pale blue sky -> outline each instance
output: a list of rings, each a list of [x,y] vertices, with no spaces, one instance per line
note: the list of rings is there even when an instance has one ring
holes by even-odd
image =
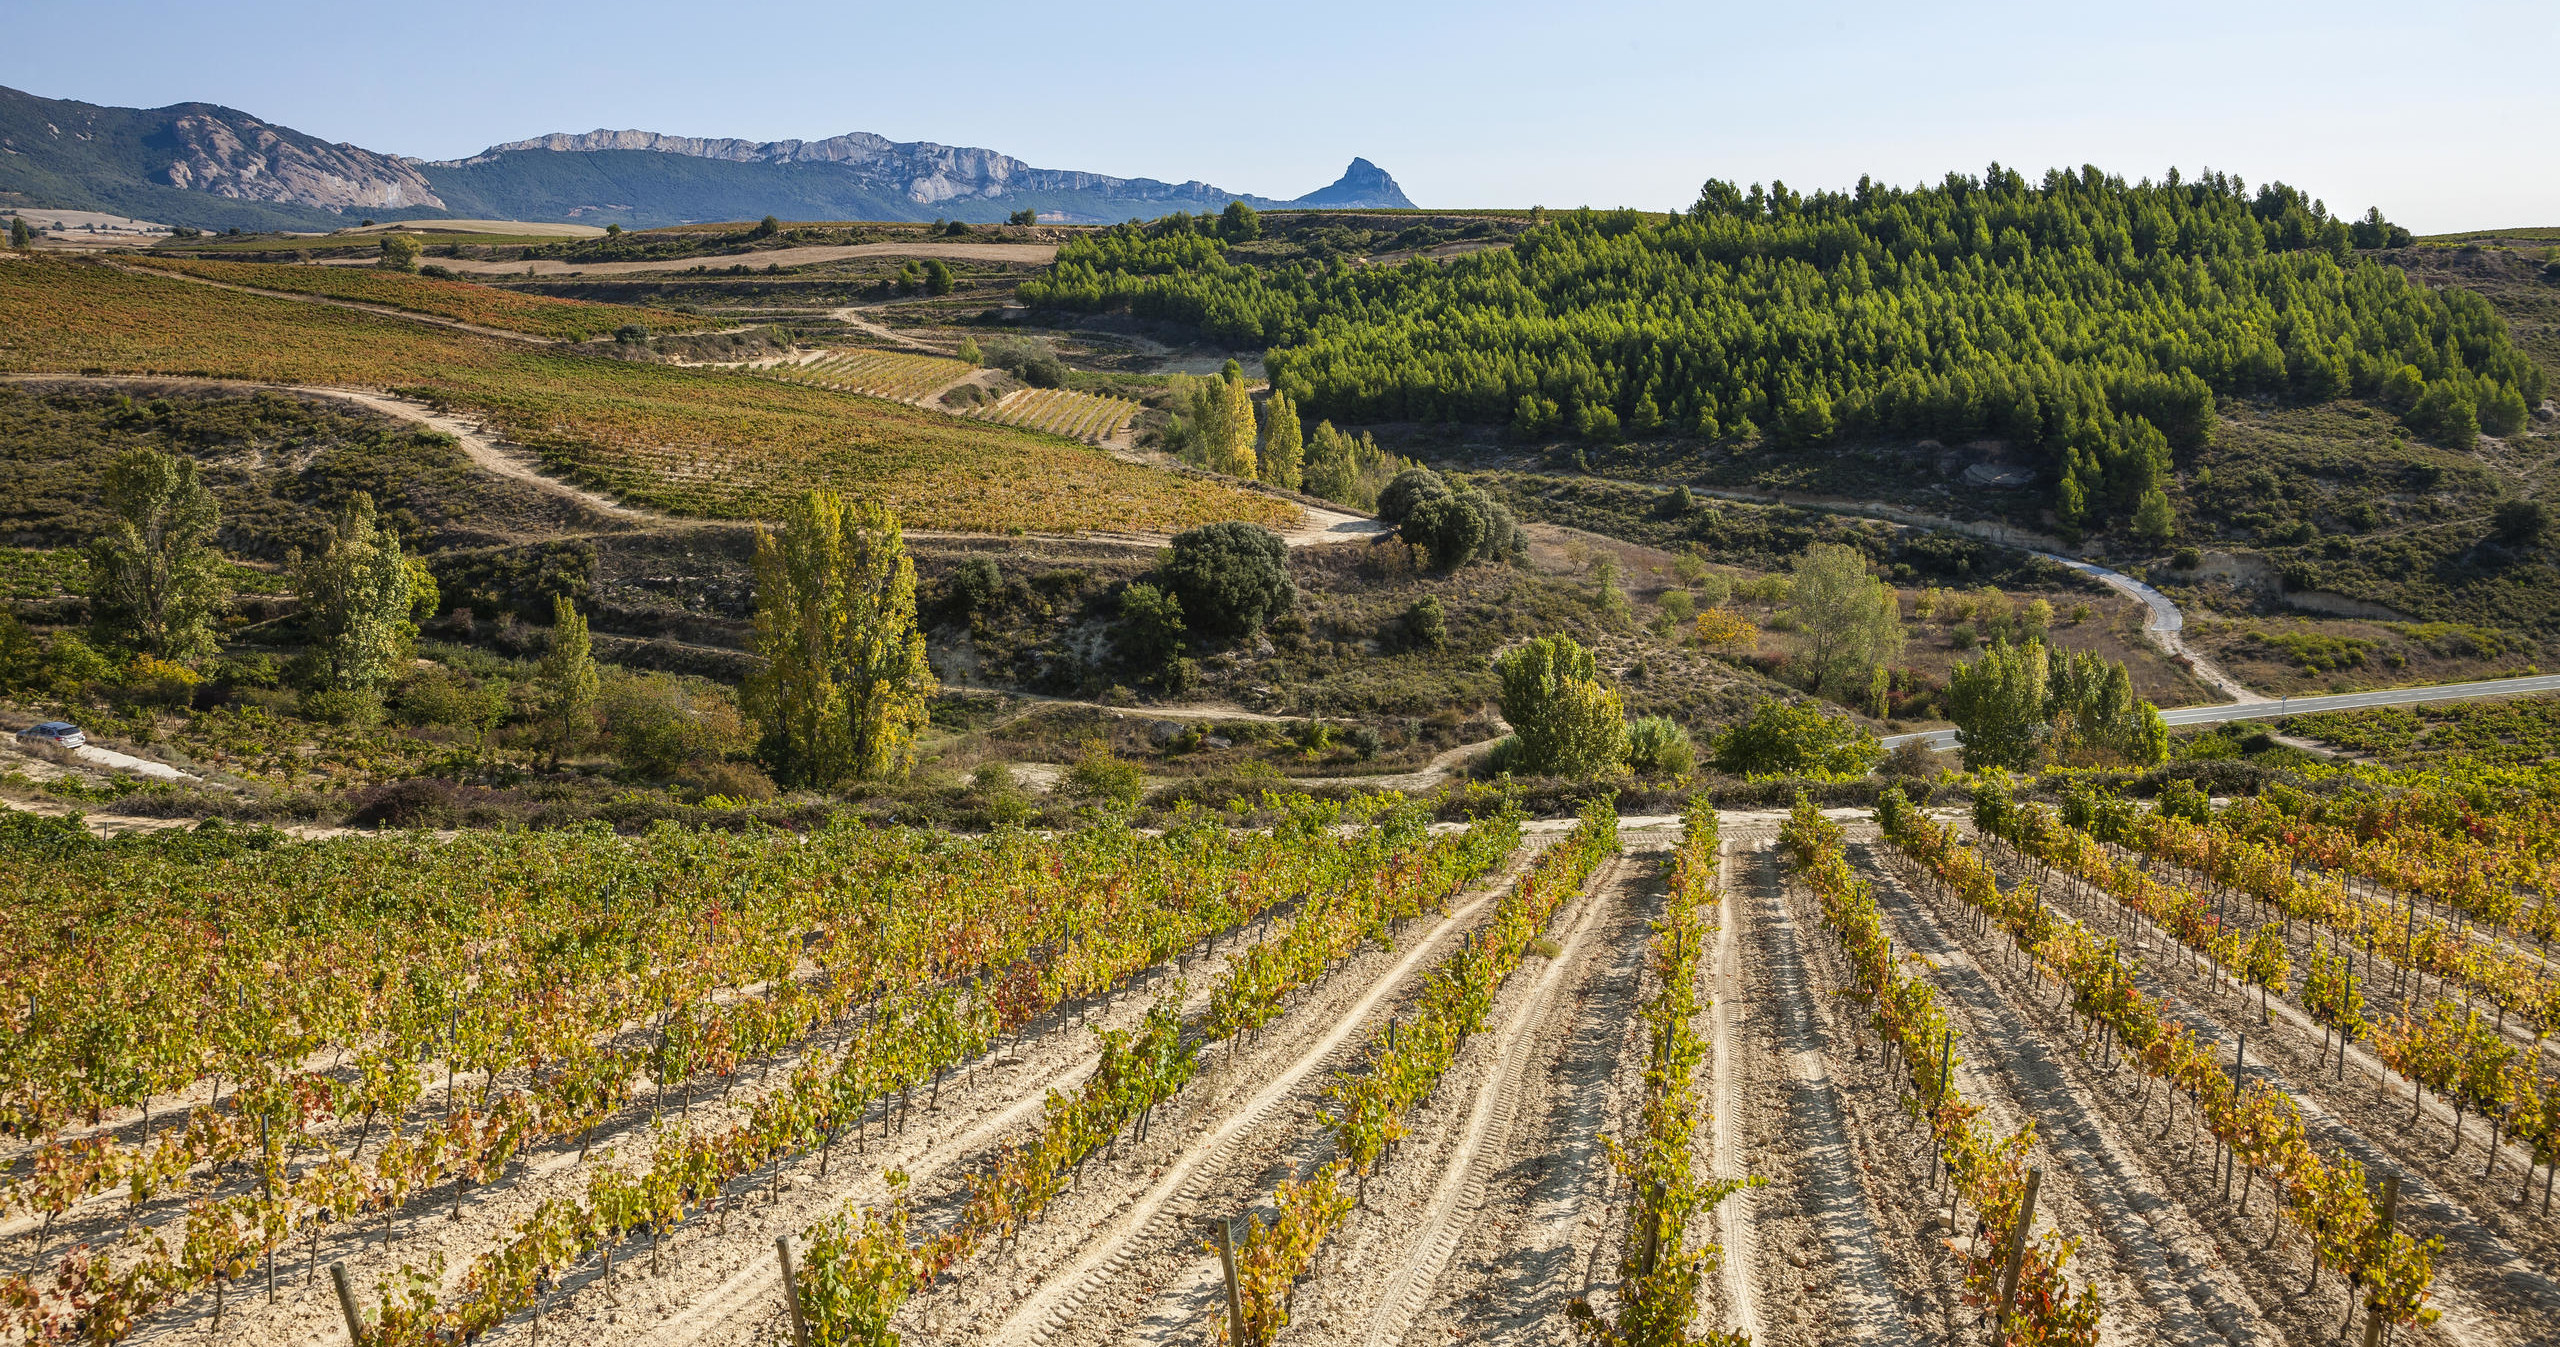
[[[435,0],[406,4],[0,0],[0,83],[52,97],[147,107],[191,99],[228,104],[313,134],[387,151],[444,159],[546,131],[631,127],[704,136],[816,138],[851,130],[999,149],[1040,166],[1182,180],[1286,198],[1328,183],[1354,154],[1378,161],[1423,205],[1683,206],[1707,176],[1845,188],[1862,173],[1903,184],[1998,160],[2029,171],[2088,162],[2133,176],[2210,167],[2293,182],[2350,214],[2372,203],[2419,232],[2560,223],[2560,181],[2548,139],[2560,115],[2560,3],[2167,3],[2150,5],[1514,3],[1190,5],[679,3],[560,4]]]

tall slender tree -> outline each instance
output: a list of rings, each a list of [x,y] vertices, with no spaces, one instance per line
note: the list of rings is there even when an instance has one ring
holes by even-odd
[[[1258,464],[1262,480],[1294,491],[1301,486],[1301,471],[1304,448],[1301,426],[1294,404],[1285,392],[1275,389],[1266,402]]]
[[[764,665],[745,685],[746,708],[763,726],[765,756],[779,778],[796,785],[831,786],[849,777],[873,778],[902,774],[912,763],[915,738],[937,686],[916,621],[914,568],[894,512],[874,501],[848,505],[834,492],[812,490],[791,506],[779,532],[760,530],[757,541],[755,651]]]
[[[370,493],[355,492],[317,554],[305,558],[297,549],[290,560],[294,588],[303,605],[304,622],[323,664],[322,682],[329,690],[371,693],[380,689],[415,639],[414,611],[423,603],[433,605],[432,588],[422,593],[416,570],[404,555],[395,531],[380,521]]]
[[[99,491],[110,516],[109,529],[88,548],[89,588],[95,622],[102,636],[165,660],[186,661],[210,654],[217,646],[211,625],[228,600],[219,555],[212,544],[220,522],[219,508],[192,459],[137,447],[118,456],[104,472]]]
[[[549,645],[539,667],[537,679],[552,764],[556,767],[562,757],[581,745],[591,731],[599,690],[598,672],[592,654],[588,621],[566,596],[555,596],[553,628]]]

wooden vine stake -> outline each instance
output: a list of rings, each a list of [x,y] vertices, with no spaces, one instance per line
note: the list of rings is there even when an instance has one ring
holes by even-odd
[[[2010,1315],[2024,1256],[2025,1246],[2032,1223],[2041,1177],[2041,1169],[2029,1168],[2019,1215],[2011,1234],[1999,1292],[1998,1323],[2004,1331]]]
[[[1234,1255],[1232,1226],[1228,1219],[1219,1218],[1212,1221],[1214,1237],[1220,1254],[1228,1316],[1229,1341],[1237,1347],[1244,1347],[1246,1340],[1241,1296]]]
[[[343,1262],[333,1262],[329,1269],[334,1291],[353,1345],[361,1347],[365,1340],[362,1319],[357,1307]]]
[[[789,1233],[776,1236],[776,1244],[782,1272],[783,1291],[789,1313],[795,1347],[809,1347],[809,1337],[797,1288],[796,1267]]]

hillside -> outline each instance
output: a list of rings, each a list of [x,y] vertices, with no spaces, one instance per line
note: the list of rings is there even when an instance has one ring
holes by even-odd
[[[1950,178],[1941,186],[1802,195],[1714,183],[1688,213],[1668,218],[1582,212],[1540,221],[1512,242],[1417,268],[1234,244],[1164,223],[1069,242],[1051,275],[1022,288],[1026,301],[1073,313],[1125,312],[1260,351],[1275,383],[1313,416],[1380,428],[1425,455],[1513,461],[1524,446],[1545,466],[1720,488],[1899,503],[1938,515],[1989,519],[2126,561],[2171,561],[2179,544],[2257,553],[2241,571],[2294,589],[2331,590],[2411,616],[2560,631],[2548,534],[2503,503],[2545,497],[2537,450],[2549,390],[2551,280],[2536,262],[2417,246],[2376,213],[2352,222],[2281,182],[2248,189],[2235,177],[2132,183],[2092,172]]]
[[[993,150],[849,134],[818,141],[747,142],[621,131],[556,134],[503,144],[463,160],[428,162],[325,141],[238,110],[194,102],[149,110],[105,107],[0,89],[0,205],[92,209],[213,230],[335,229],[354,216],[385,219],[478,218],[650,226],[773,215],[791,219],[993,222],[1028,209],[1053,222],[1100,223],[1222,209],[1232,199],[1259,206],[1410,207],[1392,176],[1358,158],[1338,181],[1292,203],[1211,185],[1038,168]]]

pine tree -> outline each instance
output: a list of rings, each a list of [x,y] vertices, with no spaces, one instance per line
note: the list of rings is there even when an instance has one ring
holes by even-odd
[[[848,506],[834,492],[810,491],[789,508],[781,532],[758,531],[754,649],[764,665],[744,687],[747,710],[764,728],[764,754],[779,778],[794,784],[829,788],[848,777],[875,778],[903,773],[912,761],[915,739],[937,687],[916,621],[914,569],[895,514],[875,501]]]
[[[537,681],[552,765],[556,767],[563,756],[582,744],[592,729],[593,715],[599,692],[599,679],[591,648],[588,623],[566,596],[555,596],[553,628],[550,643],[538,668]]]
[[[1303,437],[1296,409],[1286,393],[1275,389],[1268,399],[1258,463],[1262,480],[1287,489],[1299,489],[1302,479]]]
[[[189,661],[210,653],[217,647],[212,622],[228,599],[219,556],[212,544],[221,519],[216,501],[201,481],[195,460],[137,447],[119,456],[103,473],[99,492],[111,518],[107,532],[91,544],[88,554],[92,610],[100,635],[164,660]]]

